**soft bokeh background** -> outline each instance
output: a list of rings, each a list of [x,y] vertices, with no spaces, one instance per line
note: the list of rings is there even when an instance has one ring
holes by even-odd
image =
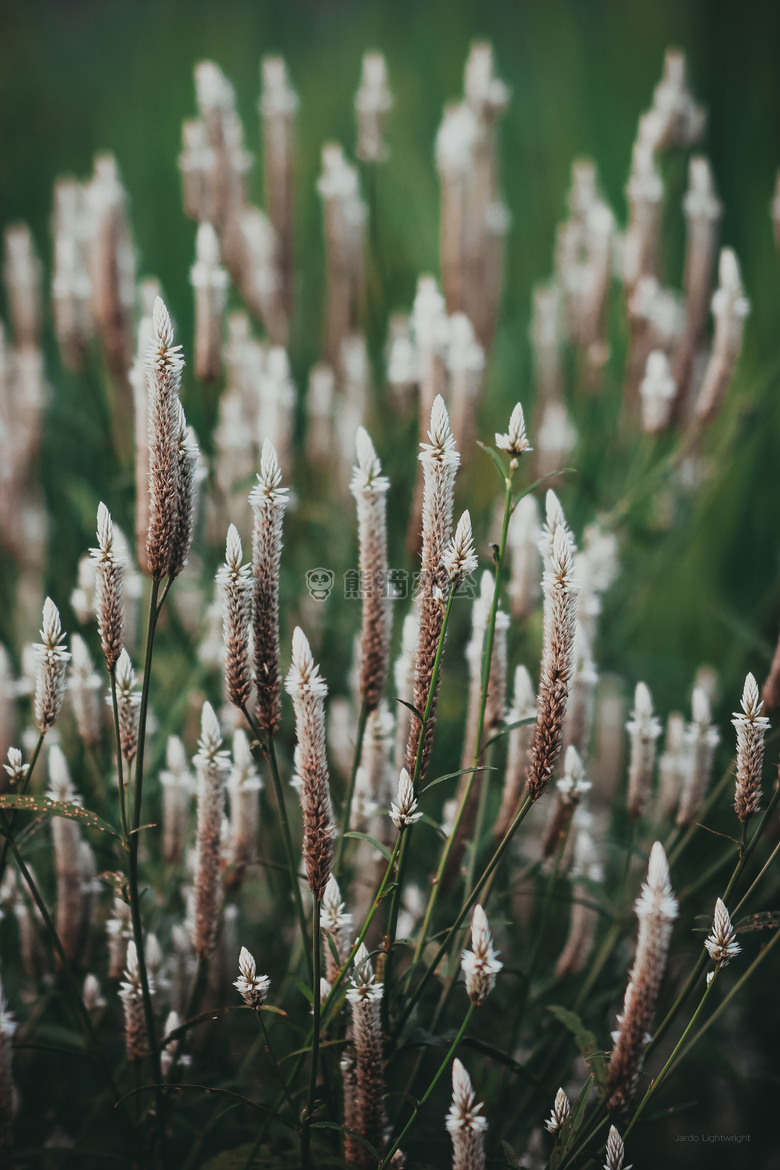
[[[320,202],[314,190],[322,141],[330,137],[354,147],[353,97],[365,48],[385,51],[395,103],[389,133],[392,157],[379,176],[376,197],[384,276],[384,310],[410,305],[419,272],[438,269],[438,183],[431,152],[443,102],[461,93],[463,64],[473,36],[492,39],[500,74],[512,87],[512,100],[500,131],[504,189],[512,217],[504,305],[481,418],[483,434],[504,420],[515,400],[532,401],[528,324],[531,286],[550,273],[555,223],[562,217],[572,158],[590,153],[619,220],[625,217],[624,187],[639,114],[648,107],[668,44],[685,49],[693,91],[711,112],[706,148],[725,207],[721,239],[736,249],[752,306],[738,378],[710,443],[720,471],[662,537],[639,526],[624,548],[624,574],[608,603],[598,660],[630,683],[646,678],[662,713],[687,702],[696,666],[709,661],[719,672],[721,724],[735,706],[746,669],[765,675],[780,619],[780,474],[780,264],[772,240],[769,205],[780,155],[780,5],[712,0],[555,0],[533,3],[412,0],[331,3],[224,1],[5,0],[0,15],[0,228],[17,218],[27,219],[48,264],[52,185],[60,173],[89,174],[96,150],[114,151],[129,194],[141,272],[159,276],[187,349],[192,345],[192,304],[188,278],[196,228],[183,217],[177,159],[182,119],[194,115],[193,63],[206,56],[216,61],[235,85],[248,148],[257,152],[252,195],[259,200],[258,64],[261,53],[283,52],[301,100],[298,124],[298,209],[299,309],[290,356],[299,388],[320,351],[323,257]],[[777,1165],[766,1107],[778,1085],[767,1057],[773,1040],[765,1021],[775,1002],[766,991],[745,1004],[732,1020],[732,1051],[712,1044],[698,1067],[711,1070],[702,1104],[665,1128],[647,1128],[637,1165]],[[50,339],[46,356],[57,396],[48,417],[42,472],[53,522],[47,586],[66,612],[78,557],[90,541],[96,501],[107,494],[128,529],[133,486],[111,455],[98,372],[77,379],[62,370]],[[611,457],[590,432],[580,478],[561,489],[576,528],[615,502],[593,468]],[[330,535],[335,512],[313,514],[295,571],[323,562],[343,571],[354,553],[352,531]],[[719,1145],[674,1145],[675,1134],[710,1132],[716,1119],[724,1132],[751,1132],[752,1142],[733,1154]],[[344,633],[357,627],[357,613],[335,618],[329,647],[335,691],[351,651]],[[215,403],[185,376],[184,401],[206,444]],[[679,285],[683,242],[683,216],[671,209],[665,275]],[[494,486],[487,461],[472,468],[464,501],[473,494],[487,516]],[[387,467],[407,488],[415,466],[413,448],[388,445]],[[9,581],[4,576],[1,633],[17,649]],[[764,1032],[767,1048],[760,1054],[741,1039]],[[684,167],[666,175],[682,191]],[[377,365],[383,331],[370,338]],[[684,1099],[701,1099],[694,1083]]]

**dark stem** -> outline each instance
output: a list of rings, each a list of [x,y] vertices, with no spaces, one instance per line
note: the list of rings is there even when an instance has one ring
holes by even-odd
[[[334,868],[337,874],[341,873],[346,842],[346,834],[349,830],[351,811],[354,795],[357,773],[360,763],[363,742],[369,713],[365,697],[363,697],[361,704],[351,775],[347,792],[344,810],[344,821]]]

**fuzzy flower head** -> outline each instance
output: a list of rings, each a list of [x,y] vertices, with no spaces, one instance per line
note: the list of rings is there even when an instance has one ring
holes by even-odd
[[[570,1103],[566,1094],[562,1088],[558,1088],[550,1117],[545,1124],[545,1127],[550,1134],[557,1135],[569,1115],[570,1109]]]
[[[322,899],[321,922],[322,929],[329,933],[336,933],[352,928],[352,915],[346,911],[346,905],[342,898],[340,888],[335,877],[331,873]]]
[[[624,1144],[616,1128],[611,1126],[609,1132],[606,1147],[606,1161],[604,1164],[604,1170],[632,1170],[632,1165],[624,1166]]]
[[[668,863],[663,845],[657,840],[651,850],[646,880],[643,884],[640,895],[635,904],[635,913],[640,920],[651,915],[670,921],[676,919],[678,912],[678,903],[673,894]]]
[[[572,554],[576,551],[576,543],[567,523],[564,511],[556,493],[551,489],[547,491],[545,500],[546,520],[537,546],[545,562],[545,567],[549,568],[556,532],[560,529],[564,532],[570,545]]]
[[[223,742],[218,718],[213,708],[209,702],[204,702],[201,717],[201,736],[198,743],[198,751],[194,759],[194,763],[204,765],[215,763],[224,764],[228,759],[228,752],[220,749]]]
[[[357,431],[356,438],[357,464],[354,468],[350,488],[353,494],[357,496],[360,492],[371,491],[375,493],[385,492],[389,487],[389,481],[381,472],[381,464],[369,435],[365,428],[360,426]]]
[[[392,822],[399,831],[404,827],[412,825],[422,817],[422,812],[416,811],[418,804],[411,779],[407,770],[403,768],[400,773],[396,803],[392,804],[389,812]]]
[[[22,782],[26,776],[29,770],[29,765],[24,763],[22,753],[20,749],[11,746],[8,750],[8,763],[2,765],[10,778],[10,784],[16,785]]]
[[[586,778],[584,765],[579,753],[574,745],[570,744],[567,748],[564,757],[563,769],[564,773],[562,777],[557,783],[556,788],[568,802],[575,803],[590,790],[591,784]]]
[[[255,959],[246,947],[242,946],[239,957],[239,965],[240,975],[233,985],[241,995],[247,1005],[256,1010],[260,1009],[266,1001],[270,985],[270,979],[263,975],[257,975]]]
[[[463,1130],[480,1131],[487,1131],[487,1121],[480,1115],[484,1104],[477,1101],[470,1077],[460,1060],[455,1057],[452,1070],[452,1103],[446,1119],[446,1128],[453,1137]]]
[[[478,565],[478,559],[474,546],[471,521],[469,512],[465,510],[458,523],[455,534],[447,546],[442,557],[442,562],[452,585],[456,589],[467,577],[476,572]]]
[[[35,719],[40,731],[45,733],[55,722],[62,706],[65,688],[65,674],[70,655],[63,645],[65,635],[62,630],[59,611],[53,601],[47,596],[43,608],[41,635],[42,641],[34,646],[38,660],[35,695]]]
[[[364,1000],[380,1000],[384,991],[382,985],[376,983],[375,975],[368,951],[363,942],[354,956],[354,972],[347,997],[350,1003],[354,1004]]]
[[[429,443],[420,443],[421,451],[418,457],[422,462],[437,462],[447,465],[457,467],[460,461],[460,456],[455,448],[455,439],[450,426],[449,416],[442,395],[437,395],[432,406],[430,421],[430,428],[428,432]]]
[[[503,964],[497,960],[497,953],[494,948],[487,918],[481,905],[476,905],[473,912],[471,937],[472,951],[463,951],[461,964],[466,980],[466,989],[472,1003],[476,1006],[481,1006],[494,986],[497,973],[501,970]]]
[[[300,627],[296,627],[293,633],[291,665],[285,681],[285,688],[291,696],[310,694],[314,696],[323,697],[327,694],[327,685],[320,673],[319,666],[315,663],[308,639]]]
[[[763,704],[760,700],[757,682],[750,672],[746,677],[741,702],[742,711],[734,714],[732,721],[737,737],[737,750],[735,808],[740,821],[746,823],[759,808],[761,799],[761,779],[764,751],[764,741],[769,725],[769,719],[760,714]]]
[[[263,444],[261,455],[260,470],[257,475],[257,482],[249,496],[250,505],[255,508],[271,505],[285,507],[288,501],[288,489],[280,487],[282,479],[282,474],[276,450],[270,440],[266,438]]]
[[[705,946],[718,971],[725,966],[742,950],[736,939],[736,934],[731,922],[729,914],[722,900],[718,897],[716,905],[712,929],[705,942]]]
[[[509,422],[508,432],[504,434],[495,433],[495,440],[496,446],[505,451],[514,459],[519,458],[522,454],[531,452],[533,449],[529,444],[527,437],[523,411],[521,404],[517,403],[512,412]]]

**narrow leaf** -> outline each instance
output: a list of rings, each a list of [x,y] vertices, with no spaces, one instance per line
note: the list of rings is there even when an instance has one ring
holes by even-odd
[[[502,481],[505,485],[507,478],[507,470],[497,453],[493,448],[477,440],[477,445],[484,451],[489,454],[495,465]]]
[[[577,1097],[571,1106],[570,1112],[559,1133],[549,1163],[550,1170],[558,1170],[567,1153],[574,1145],[578,1133],[582,1126],[594,1081],[592,1075],[586,1081]]]
[[[74,820],[88,827],[110,835],[121,841],[121,836],[115,828],[96,814],[78,805],[67,802],[53,801],[45,796],[4,794],[0,798],[0,808],[15,809],[20,811],[33,812],[45,815],[52,815]]]
[[[561,1006],[552,1005],[547,1008],[572,1034],[583,1058],[594,1079],[600,1093],[606,1088],[606,1060],[605,1053],[599,1049],[595,1036],[590,1030],[586,1028],[577,1014]]]
[[[392,862],[392,854],[390,850],[374,838],[362,832],[356,831],[349,831],[344,834],[344,838],[353,838],[366,840],[376,848],[388,862]]]

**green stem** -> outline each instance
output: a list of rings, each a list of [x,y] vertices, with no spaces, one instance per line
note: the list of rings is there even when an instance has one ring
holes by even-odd
[[[285,1100],[297,1125],[297,1113],[281,1073],[272,1047],[270,1038],[263,1014],[261,1009],[255,1013],[261,1028],[264,1044],[265,1051],[273,1070],[274,1075],[280,1087]]]
[[[309,1165],[310,1145],[310,1129],[315,1107],[316,1096],[320,1033],[320,973],[321,957],[320,918],[321,904],[319,899],[315,898],[313,910],[312,935],[312,970],[313,1010],[311,1064],[307,1110],[304,1120],[301,1141],[301,1158],[302,1170],[307,1170]]]
[[[433,882],[413,961],[417,962],[422,955],[441,886],[442,879],[456,841],[459,837],[459,830],[477,773],[480,758],[495,632],[496,618],[498,608],[500,577],[506,546],[509,522],[512,511],[512,479],[514,468],[514,459],[510,465],[510,473],[505,479],[505,495],[501,537],[495,560],[495,579],[493,596],[483,651],[480,703],[471,770],[451,831],[443,847],[436,875]]]
[[[195,1015],[197,1006],[206,976],[207,970],[207,960],[198,957],[195,971],[190,986],[185,1010],[183,1023],[188,1022]],[[185,1036],[181,1034],[176,1043],[167,1078],[168,1083],[173,1083],[185,1040]]]
[[[134,1144],[137,1139],[134,1124],[129,1116],[111,1072],[105,1061],[95,1029],[70,965],[60,941],[54,922],[29,870],[26,865],[15,841],[11,840],[10,846],[21,874],[35,903],[49,934],[58,957],[61,969],[87,1034],[94,1057],[97,1061],[114,1100],[114,1105],[119,1108],[120,1113],[132,1134]]]
[[[298,875],[298,868],[292,843],[284,793],[275,750],[275,743],[272,735],[268,734],[265,746],[273,783],[287,864],[307,964],[307,973],[310,979],[312,974],[311,961],[307,945],[308,934],[305,914]],[[263,737],[260,729],[244,704],[241,709],[247,722],[258,741],[263,744]]]
[[[717,968],[697,1007],[677,1044],[659,1074],[650,1084],[643,1098],[635,1112],[623,1135],[624,1141],[638,1120],[655,1091],[659,1088],[673,1065],[697,1019],[700,1015],[715,984],[719,972]]]
[[[343,826],[339,843],[334,869],[337,874],[341,873],[346,842],[346,835],[349,830],[351,812],[358,770],[362,753],[362,747],[369,713],[365,697],[362,698],[351,774],[345,802]]]
[[[475,1005],[470,1003],[466,1016],[445,1057],[423,1096],[416,1104],[412,1115],[395,1141],[381,1162],[378,1170],[384,1170],[389,1164],[393,1156],[400,1146],[404,1138],[414,1123],[420,1111],[425,1104],[454,1055],[467,1029],[475,1009]]]
[[[146,1026],[155,1083],[159,1085],[163,1080],[153,1007],[146,964],[143,927],[140,908],[138,852],[142,807],[145,741],[155,635],[158,614],[157,601],[161,579],[154,577],[152,581],[140,708],[135,771],[135,787],[132,825],[129,834],[129,893],[133,934],[136,947]],[[162,1092],[157,1090],[158,1120],[162,1115]]]
[[[405,873],[406,859],[413,826],[406,826],[401,834],[403,838],[399,860],[397,882],[392,896],[387,935],[385,942],[386,959],[384,977],[383,1012],[386,1018],[390,1007],[390,981],[392,969],[392,958],[396,935],[398,918],[402,899],[402,890]],[[448,595],[431,676],[417,747],[412,783],[416,795],[418,791],[426,731],[430,720],[437,688],[437,684],[452,605],[457,590],[452,588]]]
[[[469,910],[476,902],[482,890],[500,863],[513,837],[532,805],[530,797],[526,798],[473,890],[464,902],[454,922],[448,931],[433,960],[427,967],[422,979],[415,990],[410,996],[398,1025],[398,1035],[409,1017],[433,973],[449,948],[452,939],[455,935]]]
[[[121,746],[121,742],[116,684],[116,668],[114,663],[108,667],[109,672],[117,762],[119,803],[120,821],[125,846],[128,842],[128,835],[125,794],[123,760]]]

